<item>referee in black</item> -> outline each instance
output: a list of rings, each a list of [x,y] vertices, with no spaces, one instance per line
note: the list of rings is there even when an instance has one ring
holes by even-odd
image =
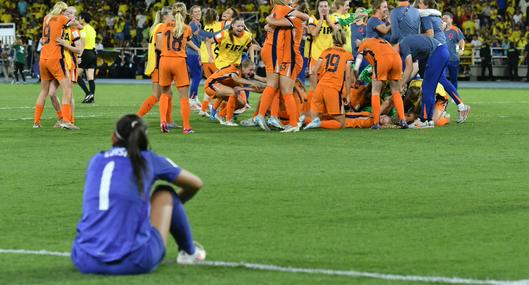
[[[86,12],[81,12],[79,20],[82,25],[83,25],[83,29],[80,31],[81,37],[84,41],[85,45],[84,50],[81,56],[81,60],[79,66],[79,74],[78,83],[85,93],[85,96],[82,103],[95,103],[95,71],[97,63],[97,58],[95,50],[96,30],[90,25],[91,19],[91,15]],[[87,88],[86,84],[82,77],[84,73],[89,83],[89,88]]]

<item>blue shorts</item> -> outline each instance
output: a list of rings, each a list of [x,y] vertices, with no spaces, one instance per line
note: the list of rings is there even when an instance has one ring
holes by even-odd
[[[149,273],[153,271],[159,266],[165,255],[165,247],[161,236],[157,229],[152,226],[150,239],[141,247],[127,255],[122,259],[110,262],[103,262],[86,253],[86,252],[74,245],[72,249],[71,259],[76,268],[82,273],[91,274],[125,275]]]

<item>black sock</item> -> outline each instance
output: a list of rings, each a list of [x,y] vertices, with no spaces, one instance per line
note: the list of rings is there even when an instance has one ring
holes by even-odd
[[[93,80],[88,80],[90,91],[91,94],[95,95],[95,81]]]
[[[80,87],[82,88],[85,93],[85,96],[89,94],[89,91],[87,87],[85,82],[82,77],[79,77],[77,82]]]

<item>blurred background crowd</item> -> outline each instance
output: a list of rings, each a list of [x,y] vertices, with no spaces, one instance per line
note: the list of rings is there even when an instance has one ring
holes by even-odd
[[[509,56],[514,57],[516,54],[509,55],[509,51],[515,52],[523,65],[525,61],[529,34],[529,0],[439,0],[438,9],[443,12],[450,11],[454,16],[454,23],[462,30],[468,47],[466,56],[472,61],[472,57],[482,59],[478,53],[482,47],[491,48],[492,56],[499,56],[508,60]],[[127,77],[137,72],[132,67],[120,71],[119,66],[133,66],[141,61],[135,48],[146,48],[148,40],[148,31],[157,10],[166,5],[172,4],[176,0],[123,0],[119,1],[103,0],[75,0],[65,2],[77,7],[78,12],[87,11],[92,14],[92,24],[98,33],[96,49],[100,52],[110,48],[119,48],[112,57],[112,61],[101,61],[100,77],[113,75]],[[0,23],[15,23],[17,34],[26,50],[27,62],[29,68],[38,49],[37,44],[41,34],[42,20],[55,1],[41,0],[1,0],[0,5]],[[271,10],[267,0],[203,0],[201,1],[185,1],[189,6],[196,5],[215,8],[220,13],[230,7],[234,7],[248,19],[247,23],[259,42],[262,42],[264,21]],[[15,53],[11,45],[1,43],[1,58],[15,58]],[[369,7],[369,1],[352,0],[351,11],[358,7]],[[389,0],[389,6],[396,6],[396,0]],[[308,1],[309,6],[314,9],[315,1]],[[494,64],[504,64],[501,59]]]

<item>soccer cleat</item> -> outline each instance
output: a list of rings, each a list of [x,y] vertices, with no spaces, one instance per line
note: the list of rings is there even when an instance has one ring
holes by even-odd
[[[185,135],[196,133],[192,130],[194,129],[189,128],[191,129],[184,129],[182,133]]]
[[[238,124],[231,121],[225,121],[223,125],[231,127],[235,127],[239,125]]]
[[[469,105],[465,105],[463,109],[459,111],[459,117],[457,121],[459,124],[463,123],[467,120],[468,116],[470,113],[471,109]]]
[[[248,110],[247,106],[245,104],[245,106],[241,108],[234,111],[234,115],[235,113],[236,115],[244,113],[247,109]]]
[[[94,103],[94,94],[87,94],[82,101],[82,103]]]
[[[172,123],[169,123],[166,125],[168,129],[179,129],[183,127],[179,125],[174,122],[170,122]]]
[[[167,123],[164,122],[160,124],[160,129],[162,133],[169,133],[169,129]]]
[[[433,121],[427,121],[423,122],[419,119],[418,118],[415,122],[410,125],[409,126],[410,129],[421,129],[430,128],[434,128],[435,125]]]
[[[222,125],[226,124],[225,123],[224,119],[219,115],[221,114],[215,114],[215,119]]]
[[[62,128],[61,126],[61,122],[62,123],[64,122],[61,120],[57,120],[57,121],[54,126],[54,128]]]
[[[206,259],[206,252],[204,248],[199,244],[196,242],[194,242],[195,246],[195,251],[193,254],[189,254],[182,250],[179,253],[176,260],[177,264],[186,265],[190,265],[202,262]]]
[[[299,127],[303,126],[304,122],[305,122],[306,116],[303,114],[301,114],[298,120],[298,125]]]
[[[257,115],[254,120],[261,129],[265,131],[270,131],[270,129],[266,123],[264,117],[260,115]]]
[[[372,126],[371,129],[374,130],[381,130],[382,129],[380,125],[381,124],[376,124]]]
[[[406,120],[402,120],[399,122],[399,126],[402,128],[400,129],[408,129],[409,126],[408,125]]]
[[[284,130],[280,131],[280,133],[295,133],[300,131],[300,127],[299,126],[293,127],[289,125],[288,125],[286,126],[285,126]]]
[[[202,117],[208,117],[210,116],[209,113],[201,110],[199,110],[198,115]]]
[[[249,118],[249,119],[244,120],[240,122],[240,125],[244,127],[253,127],[257,126],[257,124],[253,118]]]
[[[276,117],[270,117],[268,120],[268,125],[278,129],[284,129],[284,127],[281,123],[279,119]]]
[[[321,122],[319,117],[316,117],[307,125],[302,129],[305,130],[316,128],[320,128],[321,126]]]
[[[210,116],[209,116],[211,121],[216,121],[216,118],[217,110],[212,107],[214,106],[210,106]]]
[[[36,129],[40,129],[41,127],[40,123],[34,123],[33,128]]]
[[[69,130],[79,130],[80,128],[71,123],[67,122],[61,121],[60,126],[61,128]]]

